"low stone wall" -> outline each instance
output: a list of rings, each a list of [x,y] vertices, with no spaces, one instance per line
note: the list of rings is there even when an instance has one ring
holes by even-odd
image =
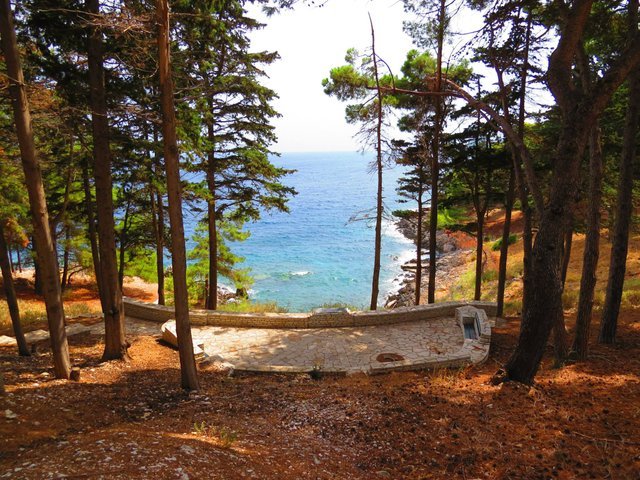
[[[190,310],[190,320],[193,325],[204,325],[249,328],[304,328],[349,327],[384,325],[421,320],[431,318],[449,316],[454,317],[456,308],[468,305],[484,310],[489,317],[494,317],[496,313],[496,304],[492,302],[469,301],[471,302],[447,302],[386,310],[351,312],[347,310],[331,311],[318,311],[310,313],[233,313],[220,311],[200,310]],[[174,308],[141,302],[126,297],[124,301],[125,315],[132,317],[162,323],[175,317]]]

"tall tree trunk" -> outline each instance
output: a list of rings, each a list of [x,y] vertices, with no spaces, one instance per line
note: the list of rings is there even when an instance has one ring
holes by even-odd
[[[214,169],[215,158],[212,152],[209,157],[209,161],[207,173],[207,181],[210,198],[208,202],[207,209],[209,244],[209,263],[208,280],[206,300],[206,309],[217,310],[217,295],[218,283],[217,279],[218,275],[217,222],[216,207],[215,198],[216,190]]]
[[[589,201],[587,221],[587,231],[583,259],[583,265],[573,348],[579,360],[587,359],[589,337],[596,280],[597,267],[599,256],[600,226],[600,212],[602,192],[603,167],[601,141],[601,131],[597,123],[591,131],[589,149],[590,158],[589,167]]]
[[[429,241],[429,271],[428,294],[428,304],[435,303],[435,288],[437,265],[437,248],[438,204],[440,138],[443,125],[443,109],[441,97],[437,96],[434,98],[435,104],[435,108],[434,129],[432,141],[431,189],[430,210]],[[434,88],[435,93],[442,91],[442,63],[445,26],[446,4],[445,0],[440,0],[438,18],[438,24],[436,62],[436,74]]]
[[[118,275],[118,284],[121,290],[123,285],[125,268],[126,264],[125,259],[126,249],[128,241],[128,233],[130,218],[131,201],[127,200],[122,226],[119,239],[119,252]],[[126,190],[123,190],[123,196],[128,197]]]
[[[618,184],[618,191],[612,241],[608,280],[604,305],[602,315],[601,328],[599,338],[600,343],[611,344],[615,342],[618,318],[622,296],[626,266],[629,232],[633,205],[632,201],[633,181],[633,164],[636,158],[636,148],[638,135],[640,112],[640,68],[636,68],[629,78],[629,101],[627,109]]]
[[[160,238],[160,234],[158,218],[158,209],[156,199],[155,187],[151,179],[149,186],[149,196],[151,208],[152,228],[154,233],[156,244],[156,267],[158,279],[158,305],[164,305],[164,289],[160,290],[160,272],[164,270],[163,261],[163,253],[162,242]],[[161,301],[160,294],[162,291],[162,304]]]
[[[125,335],[125,321],[121,289],[118,282],[118,272],[116,260],[116,249],[111,164],[111,155],[109,143],[109,130],[105,92],[102,35],[100,29],[94,22],[90,26],[87,46],[93,142],[93,147],[96,202],[100,207],[97,212],[99,245],[101,266],[102,284],[106,309],[103,310],[105,323],[105,347],[102,360],[121,359],[128,359],[128,346]],[[86,0],[87,11],[94,16],[99,16],[99,0]]]
[[[63,258],[63,270],[61,284],[61,288],[64,292],[67,286],[69,277],[69,271],[70,241],[70,227],[69,224],[65,225],[65,242]]]
[[[562,254],[562,263],[561,278],[563,290],[565,285],[571,256],[572,244],[574,230],[573,219],[574,218],[570,218],[567,224],[564,236]]]
[[[599,336],[599,343],[610,344],[615,343],[618,317],[622,297],[628,249],[628,242],[630,225],[633,208],[633,170],[636,153],[640,115],[640,66],[636,65],[628,77],[629,91],[629,97],[626,116],[618,184],[617,206],[615,214],[608,280]],[[628,17],[629,33],[631,38],[638,35],[638,14],[639,4],[638,0],[629,1],[629,13]]]
[[[65,326],[65,321],[56,254],[49,224],[49,219],[44,188],[39,164],[37,160],[25,83],[19,57],[10,4],[9,0],[0,0],[0,31],[7,70],[16,129],[21,155],[26,185],[29,197],[36,249],[39,266],[42,272],[43,288],[56,378],[69,379],[71,368]]]
[[[376,311],[379,291],[379,281],[381,258],[382,215],[383,209],[383,173],[382,150],[382,107],[383,97],[381,92],[378,72],[377,59],[375,48],[375,35],[372,22],[370,17],[372,40],[372,53],[377,92],[377,114],[376,137],[376,161],[377,183],[376,212],[375,234],[374,259],[370,308]]]
[[[502,240],[500,252],[498,274],[497,299],[497,307],[496,316],[501,318],[504,314],[504,301],[506,282],[506,275],[510,232],[511,224],[511,219],[515,193],[515,171],[512,165],[510,175],[507,194],[505,200],[505,218],[503,226]]]
[[[521,330],[517,347],[505,367],[508,379],[526,383],[531,383],[538,369],[551,330],[563,315],[561,273],[562,244],[566,223],[574,204],[569,195],[576,190],[579,160],[582,156],[588,133],[588,128],[579,107],[565,113],[564,125],[561,132],[555,158],[553,177],[548,204],[543,213],[540,223],[540,228],[533,247],[533,261],[530,288],[522,318]]]
[[[102,311],[106,311],[106,302],[104,296],[104,289],[102,286],[102,280],[100,256],[94,214],[94,209],[90,185],[88,160],[84,160],[82,165],[84,196],[85,212],[87,218],[88,232],[94,269],[96,284],[98,288]]]
[[[561,312],[556,317],[556,321],[553,328],[553,340],[555,360],[558,366],[562,365],[568,355],[569,349],[569,338],[564,319],[564,307]],[[565,282],[568,270],[571,254],[574,226],[573,214],[569,213],[565,221],[566,223],[564,234],[564,239],[562,243],[561,267],[561,295],[564,290]],[[571,203],[576,203],[571,198]]]
[[[422,267],[422,251],[423,229],[423,219],[424,215],[423,198],[423,189],[422,184],[419,186],[418,201],[418,209],[416,235],[416,261],[415,284],[415,305],[419,305],[421,298]]]
[[[521,204],[523,219],[523,231],[522,235],[523,247],[523,286],[522,311],[524,312],[526,308],[528,300],[528,294],[532,291],[531,284],[533,257],[533,215],[531,206],[529,202],[528,191],[525,184],[523,173],[518,165],[516,168],[516,175],[520,200]]]
[[[158,305],[165,305],[165,289],[164,256],[164,208],[162,194],[159,188],[155,188],[157,215],[156,246],[156,261],[157,279],[158,286],[157,290],[158,294]],[[161,166],[157,147],[158,143],[158,130],[154,125],[154,143],[156,146],[154,157],[154,174],[156,179],[162,178]]]
[[[209,198],[207,206],[208,233],[209,239],[209,264],[207,288],[206,299],[206,309],[217,310],[218,270],[217,228],[216,201],[216,187],[215,174],[216,170],[215,145],[215,131],[212,118],[207,125],[207,130],[210,152],[209,150],[206,176],[209,193]],[[213,106],[210,98],[208,104],[210,112],[213,112]]]
[[[178,347],[181,367],[181,384],[184,389],[193,390],[199,390],[197,374],[194,356],[189,315],[188,294],[186,278],[186,257],[184,231],[182,211],[182,194],[181,190],[174,101],[173,96],[174,92],[171,71],[169,41],[169,9],[167,0],[157,0],[156,4],[157,12],[159,63],[159,69],[165,165],[166,171],[172,246],[172,261],[174,285],[174,299]]]
[[[2,275],[4,288],[8,307],[15,337],[17,341],[19,356],[29,356],[30,352],[23,333],[20,321],[19,307],[9,263],[9,255],[6,242],[5,241],[3,220],[0,220],[0,268]]]
[[[23,270],[22,268],[21,251],[21,247],[22,246],[18,245],[16,247],[16,253],[18,270],[21,274]]]
[[[481,290],[483,266],[483,252],[484,230],[484,224],[485,210],[477,210],[476,218],[477,222],[477,231],[476,254],[475,283],[474,300],[480,300],[481,296]]]

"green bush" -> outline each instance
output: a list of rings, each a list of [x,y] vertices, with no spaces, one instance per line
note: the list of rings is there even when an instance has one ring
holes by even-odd
[[[126,254],[125,275],[138,277],[149,283],[157,283],[156,253],[154,249],[140,249]]]
[[[501,249],[502,245],[502,237],[494,242],[493,243],[491,247],[492,252],[493,251],[498,251]],[[510,234],[508,238],[508,245],[516,244],[517,240],[517,235],[515,234]]]
[[[227,303],[218,307],[220,311],[239,313],[287,313],[288,309],[279,305],[274,302],[254,302],[247,299],[228,303]]]
[[[465,223],[469,222],[469,218],[466,214],[466,210],[461,207],[445,207],[438,210],[438,229],[453,229],[458,228]]]

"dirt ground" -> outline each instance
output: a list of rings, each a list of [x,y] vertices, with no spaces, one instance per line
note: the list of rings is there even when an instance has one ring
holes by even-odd
[[[132,338],[131,362],[99,363],[103,339],[87,334],[70,337],[72,361],[82,369],[79,383],[52,379],[51,359],[44,343],[38,346],[42,354],[19,359],[11,348],[0,348],[0,369],[4,374],[7,394],[0,398],[0,478],[39,479],[43,478],[140,479],[330,478],[539,479],[553,478],[640,479],[640,311],[623,313],[619,344],[613,347],[594,346],[589,362],[553,369],[549,350],[534,388],[513,384],[490,386],[489,379],[514,348],[519,326],[516,319],[494,332],[490,359],[485,365],[456,371],[408,372],[376,376],[324,377],[315,381],[307,375],[245,375],[230,377],[220,372],[200,368],[201,392],[187,396],[179,387],[178,353],[149,337]]]

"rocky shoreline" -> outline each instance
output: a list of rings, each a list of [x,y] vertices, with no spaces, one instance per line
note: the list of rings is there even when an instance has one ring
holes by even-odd
[[[470,258],[473,254],[472,249],[463,249],[454,235],[446,230],[438,230],[436,237],[438,267],[436,275],[436,284],[438,291],[448,290],[455,282],[466,268]],[[399,288],[389,293],[385,302],[384,308],[395,308],[415,305],[415,277],[416,263],[415,255],[412,259],[401,266],[403,272],[393,282],[399,284]],[[428,284],[428,270],[429,264],[428,257],[429,233],[426,232],[421,245],[422,253],[422,271],[421,288],[422,296],[426,295]],[[415,222],[402,218],[396,221],[396,227],[404,236],[415,244],[417,235],[417,230]]]

